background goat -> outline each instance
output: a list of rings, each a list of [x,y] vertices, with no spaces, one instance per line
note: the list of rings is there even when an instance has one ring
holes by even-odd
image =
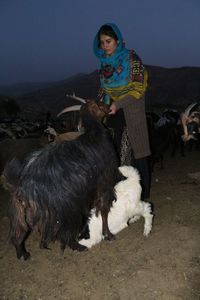
[[[111,138],[108,132],[102,124],[84,112],[82,119],[82,123],[84,127],[84,134],[80,135],[77,139],[56,144],[51,144],[40,150],[32,153],[27,157],[22,165],[15,160],[11,161],[6,167],[4,171],[4,175],[9,183],[12,187],[12,208],[10,238],[16,249],[18,259],[22,257],[26,260],[31,255],[26,251],[25,244],[25,240],[36,224],[37,224],[41,233],[41,248],[47,248],[51,241],[59,240],[61,243],[61,247],[64,251],[66,245],[75,250],[81,251],[87,248],[77,242],[78,236],[82,226],[89,215],[91,208],[96,207],[97,212],[101,212],[103,223],[103,234],[105,238],[112,240],[113,236],[109,230],[107,222],[107,215],[113,200],[115,196],[113,188],[118,180],[118,162]]]
[[[200,137],[199,139],[200,133],[200,103],[193,103],[189,105],[181,115],[181,121],[183,129],[183,133],[182,138],[185,143],[191,141],[191,140],[196,141],[199,143]]]
[[[114,201],[108,216],[108,224],[111,231],[115,234],[119,232],[128,226],[128,224],[132,223],[139,219],[142,215],[145,219],[144,228],[144,234],[146,237],[150,233],[152,226],[152,221],[153,215],[151,212],[151,207],[150,203],[145,202],[141,201],[141,191],[140,178],[139,174],[137,170],[131,166],[120,166],[119,170],[126,179],[121,181],[116,184],[115,189],[117,199],[115,203]],[[91,215],[90,219],[88,223],[89,229],[89,239],[81,239],[79,243],[90,248],[94,245],[98,243],[103,239],[102,230],[102,221],[101,216],[96,214],[96,209],[93,209]]]
[[[7,162],[11,160],[15,157],[19,159],[19,160],[23,160],[29,153],[44,147],[49,143],[47,139],[44,135],[39,138],[31,138],[15,139],[15,140],[7,138],[1,141],[0,142],[0,175],[1,175],[5,166]]]

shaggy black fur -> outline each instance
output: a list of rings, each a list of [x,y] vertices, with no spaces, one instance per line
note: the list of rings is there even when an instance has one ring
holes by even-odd
[[[118,162],[109,133],[101,123],[88,116],[83,116],[82,121],[85,131],[77,140],[65,141],[60,144],[52,144],[41,150],[31,153],[25,160],[19,172],[19,162],[12,161],[5,167],[4,174],[9,184],[13,184],[12,208],[13,212],[11,219],[11,228],[10,232],[11,240],[16,248],[17,257],[27,259],[30,255],[25,248],[25,240],[35,225],[37,224],[41,233],[41,247],[46,249],[51,241],[59,240],[61,243],[61,247],[64,251],[66,245],[73,249],[81,251],[86,248],[77,242],[79,233],[83,224],[89,215],[91,208],[95,206],[102,215],[102,219],[106,220],[109,209],[115,197],[113,187],[119,181]],[[109,240],[113,237],[109,231],[105,220],[103,233]]]

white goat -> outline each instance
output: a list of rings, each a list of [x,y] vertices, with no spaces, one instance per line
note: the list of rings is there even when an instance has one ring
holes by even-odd
[[[148,236],[150,232],[152,227],[152,223],[153,215],[151,211],[151,205],[147,202],[141,201],[141,191],[140,178],[139,174],[137,170],[131,166],[120,166],[119,170],[126,179],[121,181],[117,183],[115,187],[115,191],[117,198],[116,202],[113,202],[113,206],[112,206],[108,215],[108,224],[110,229],[113,234],[115,234],[119,232],[125,228],[131,223],[136,222],[142,215],[145,219],[144,226],[144,236]],[[88,239],[81,239],[79,243],[89,248],[98,243],[103,239],[102,230],[102,220],[100,215],[96,216],[95,209],[91,210],[91,216],[88,222],[90,238]]]

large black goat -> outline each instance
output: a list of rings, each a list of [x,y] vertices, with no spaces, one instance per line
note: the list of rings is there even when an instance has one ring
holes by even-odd
[[[96,207],[101,213],[103,224],[103,235],[108,239],[112,239],[113,235],[109,230],[107,222],[107,218],[112,202],[115,198],[114,187],[118,180],[118,162],[108,130],[98,121],[84,112],[82,118],[82,124],[84,128],[84,134],[80,135],[77,139],[70,141],[65,141],[59,144],[51,144],[40,150],[32,153],[27,157],[22,165],[16,160],[11,161],[4,169],[4,175],[9,183],[12,187],[12,197],[11,204],[12,210],[11,221],[10,238],[16,249],[17,257],[27,259],[30,255],[26,250],[25,245],[25,241],[28,236],[37,223],[41,236],[40,248],[47,248],[51,241],[59,240],[61,244],[61,249],[64,250],[67,244],[71,249],[81,251],[87,248],[78,243],[78,237],[82,227],[89,215],[91,208]]]

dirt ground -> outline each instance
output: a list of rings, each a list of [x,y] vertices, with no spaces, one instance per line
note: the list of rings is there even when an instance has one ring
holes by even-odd
[[[62,300],[66,299],[73,300],[84,299],[99,300],[154,300],[196,300],[200,298],[200,183],[188,177],[188,173],[200,172],[200,151],[193,150],[184,158],[178,155],[174,158],[167,156],[164,163],[164,170],[160,170],[157,164],[153,175],[151,201],[154,206],[155,217],[152,231],[148,239],[143,236],[143,223],[142,219],[122,231],[116,236],[116,240],[112,242],[104,241],[90,250],[82,253],[74,252],[67,248],[62,255],[58,243],[52,244],[51,250],[40,250],[39,245],[39,236],[36,232],[31,235],[27,242],[27,249],[31,252],[32,258],[26,262],[17,260],[13,246],[8,244],[7,239],[9,227],[9,221],[6,215],[9,199],[9,194],[1,188],[0,193],[0,274],[0,300],[50,300],[55,299]]]

